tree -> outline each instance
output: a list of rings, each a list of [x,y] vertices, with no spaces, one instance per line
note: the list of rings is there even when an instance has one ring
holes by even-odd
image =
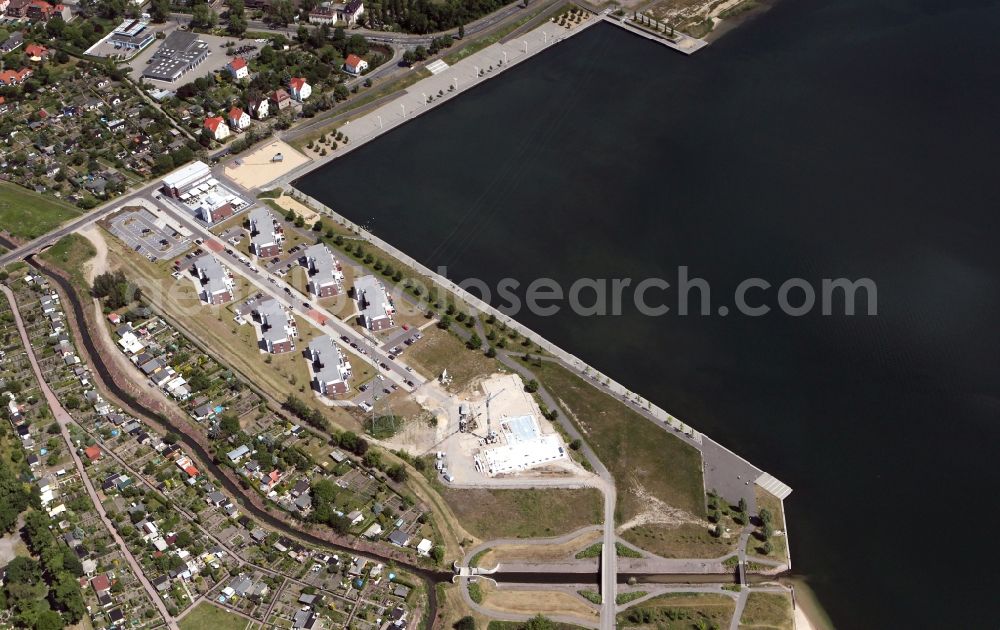
[[[475,350],[475,349],[479,349],[482,345],[482,341],[477,333],[473,332],[470,337],[466,344],[467,348]]]
[[[170,13],[170,5],[169,0],[152,0],[152,1],[149,11],[152,21],[156,23],[161,23],[165,22]]]
[[[215,11],[211,9],[209,5],[205,1],[194,5],[192,12],[191,26],[195,28],[201,28],[208,29],[214,27],[218,20],[218,16]]]
[[[551,620],[540,614],[539,614],[527,621],[523,627],[524,630],[554,630],[555,626]]]
[[[476,630],[476,626],[474,618],[470,616],[466,616],[455,622],[452,626],[454,630]]]
[[[239,433],[241,429],[238,418],[233,412],[226,412],[220,417],[219,426],[220,430],[226,435],[233,435]]]
[[[23,556],[16,556],[5,568],[5,577],[8,582],[23,584],[32,586],[40,582],[42,578],[42,572],[40,564],[35,560],[29,557]]]
[[[229,33],[238,36],[242,35],[247,30],[247,22],[245,16],[245,5],[244,0],[229,0],[228,24],[227,29]]]
[[[531,379],[524,385],[524,390],[528,393],[532,393],[536,392],[539,388],[539,384],[536,379]]]

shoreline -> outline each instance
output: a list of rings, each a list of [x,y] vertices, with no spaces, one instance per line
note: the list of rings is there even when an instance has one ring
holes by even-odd
[[[703,38],[709,45],[742,26],[766,14],[778,4],[780,0],[750,0],[756,2],[754,6],[730,18],[723,19],[719,17],[719,24]]]
[[[468,91],[577,34],[603,21],[602,17],[584,9],[586,19],[568,29],[548,21],[521,35],[511,35],[510,41],[494,43],[427,77],[404,89],[386,103],[338,125],[324,126],[322,134],[340,130],[350,140],[326,156],[308,156],[310,161],[260,186],[258,190],[264,191],[276,188],[295,188],[295,181],[431,110],[449,102]],[[420,71],[415,66],[410,72]]]
[[[793,612],[796,630],[834,630],[834,625],[819,601],[815,593],[808,584],[805,578],[799,577],[791,577],[781,581],[792,589],[793,605]]]

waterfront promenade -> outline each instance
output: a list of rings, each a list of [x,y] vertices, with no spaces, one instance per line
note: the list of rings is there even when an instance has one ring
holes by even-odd
[[[287,173],[268,184],[266,188],[287,187],[296,179],[346,154],[440,105],[453,99],[462,93],[522,63],[537,54],[601,22],[601,17],[585,12],[586,19],[568,29],[549,21],[534,29],[505,43],[495,43],[449,66],[440,61],[426,66],[436,72],[407,89],[394,99],[378,108],[342,124],[337,128],[350,139],[330,155],[318,158]]]

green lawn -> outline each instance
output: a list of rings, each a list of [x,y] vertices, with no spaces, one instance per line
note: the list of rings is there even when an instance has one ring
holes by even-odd
[[[180,630],[201,630],[207,628],[214,630],[244,630],[250,622],[239,616],[226,611],[207,602],[202,602],[189,612],[179,623]]]
[[[568,533],[586,526],[602,522],[602,497],[597,489],[508,489],[497,490],[477,489],[460,489],[437,487],[439,491],[463,526],[472,534],[484,540],[503,538],[549,537]]]
[[[739,627],[743,629],[794,630],[794,623],[791,599],[789,594],[761,592],[751,592],[748,597],[745,608],[739,622]]]
[[[618,490],[617,521],[623,522],[642,512],[650,503],[641,496],[647,494],[698,517],[704,517],[706,511],[700,452],[639,415],[614,398],[585,382],[578,376],[551,362],[544,362],[542,367],[531,367],[541,382],[569,413],[600,460],[614,476]]]
[[[6,230],[19,239],[30,240],[49,232],[65,222],[81,215],[83,211],[68,203],[59,199],[39,194],[8,182],[0,182],[0,229]]]
[[[735,601],[729,597],[720,594],[708,593],[671,593],[652,598],[617,615],[617,627],[622,628],[649,628],[654,627],[661,630],[688,630],[694,628],[728,628],[735,609]]]

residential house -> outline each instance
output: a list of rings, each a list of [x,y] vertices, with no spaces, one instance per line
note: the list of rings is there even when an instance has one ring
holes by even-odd
[[[396,529],[389,535],[388,540],[393,544],[397,546],[404,547],[408,545],[410,538],[408,534],[399,529]]]
[[[196,260],[194,266],[202,285],[201,298],[208,304],[217,305],[227,303],[233,300],[234,294],[234,283],[228,272],[215,256],[205,255]]]
[[[235,463],[239,461],[250,453],[251,449],[246,445],[241,445],[241,446],[228,452],[227,456],[231,462]]]
[[[336,296],[342,292],[344,275],[339,264],[325,244],[314,244],[306,249],[302,258],[308,270],[309,277],[307,286],[310,293],[319,298]]]
[[[216,141],[224,141],[230,134],[230,130],[223,118],[218,116],[216,117],[210,117],[205,119],[204,126]]]
[[[251,98],[248,103],[248,108],[252,116],[257,119],[260,120],[267,118],[269,114],[269,101],[265,98]]]
[[[344,66],[344,70],[349,73],[355,75],[360,75],[368,69],[368,62],[355,54],[349,54],[345,60]]]
[[[0,54],[6,54],[12,52],[23,45],[24,41],[22,33],[19,31],[10,35],[0,46]],[[0,0],[0,5],[4,4],[7,0]]]
[[[331,5],[325,5],[321,6],[318,6],[309,12],[309,22],[315,24],[324,24],[333,25],[337,20],[337,11]]]
[[[289,107],[292,103],[291,98],[286,90],[282,89],[276,89],[270,96],[270,101],[273,102],[276,108],[279,112]]]
[[[312,89],[304,77],[292,77],[289,81],[290,94],[292,98],[300,102],[303,102],[310,97]]]
[[[33,74],[31,68],[23,68],[16,71],[8,69],[0,72],[0,85],[11,86],[15,86],[22,83]]]
[[[268,258],[279,255],[281,251],[280,243],[283,239],[283,234],[275,225],[275,221],[269,210],[264,207],[258,207],[251,211],[249,219],[250,223],[251,241],[250,249],[253,254],[262,258]]]
[[[354,286],[355,298],[359,314],[359,323],[371,331],[385,330],[394,326],[393,318],[394,308],[381,282],[373,275],[368,275],[357,279]]]
[[[250,116],[239,107],[233,107],[229,112],[228,116],[229,126],[237,132],[244,130],[250,126]]]
[[[30,61],[37,62],[41,61],[49,56],[50,52],[45,46],[35,43],[26,45],[24,51]]]
[[[281,304],[277,300],[268,299],[258,303],[254,310],[254,314],[260,325],[261,343],[262,349],[273,354],[288,352],[294,349],[293,338],[298,335],[293,322],[288,316]]]
[[[247,61],[241,57],[236,57],[226,65],[226,69],[233,78],[235,80],[241,80],[249,77],[249,71]]]
[[[314,338],[309,344],[306,351],[306,356],[310,359],[314,390],[325,396],[332,397],[347,393],[348,389],[347,381],[352,373],[350,363],[346,361],[340,349],[330,336],[322,335]]]
[[[337,6],[338,21],[344,22],[349,26],[354,26],[364,12],[363,0],[350,0],[345,4]]]

